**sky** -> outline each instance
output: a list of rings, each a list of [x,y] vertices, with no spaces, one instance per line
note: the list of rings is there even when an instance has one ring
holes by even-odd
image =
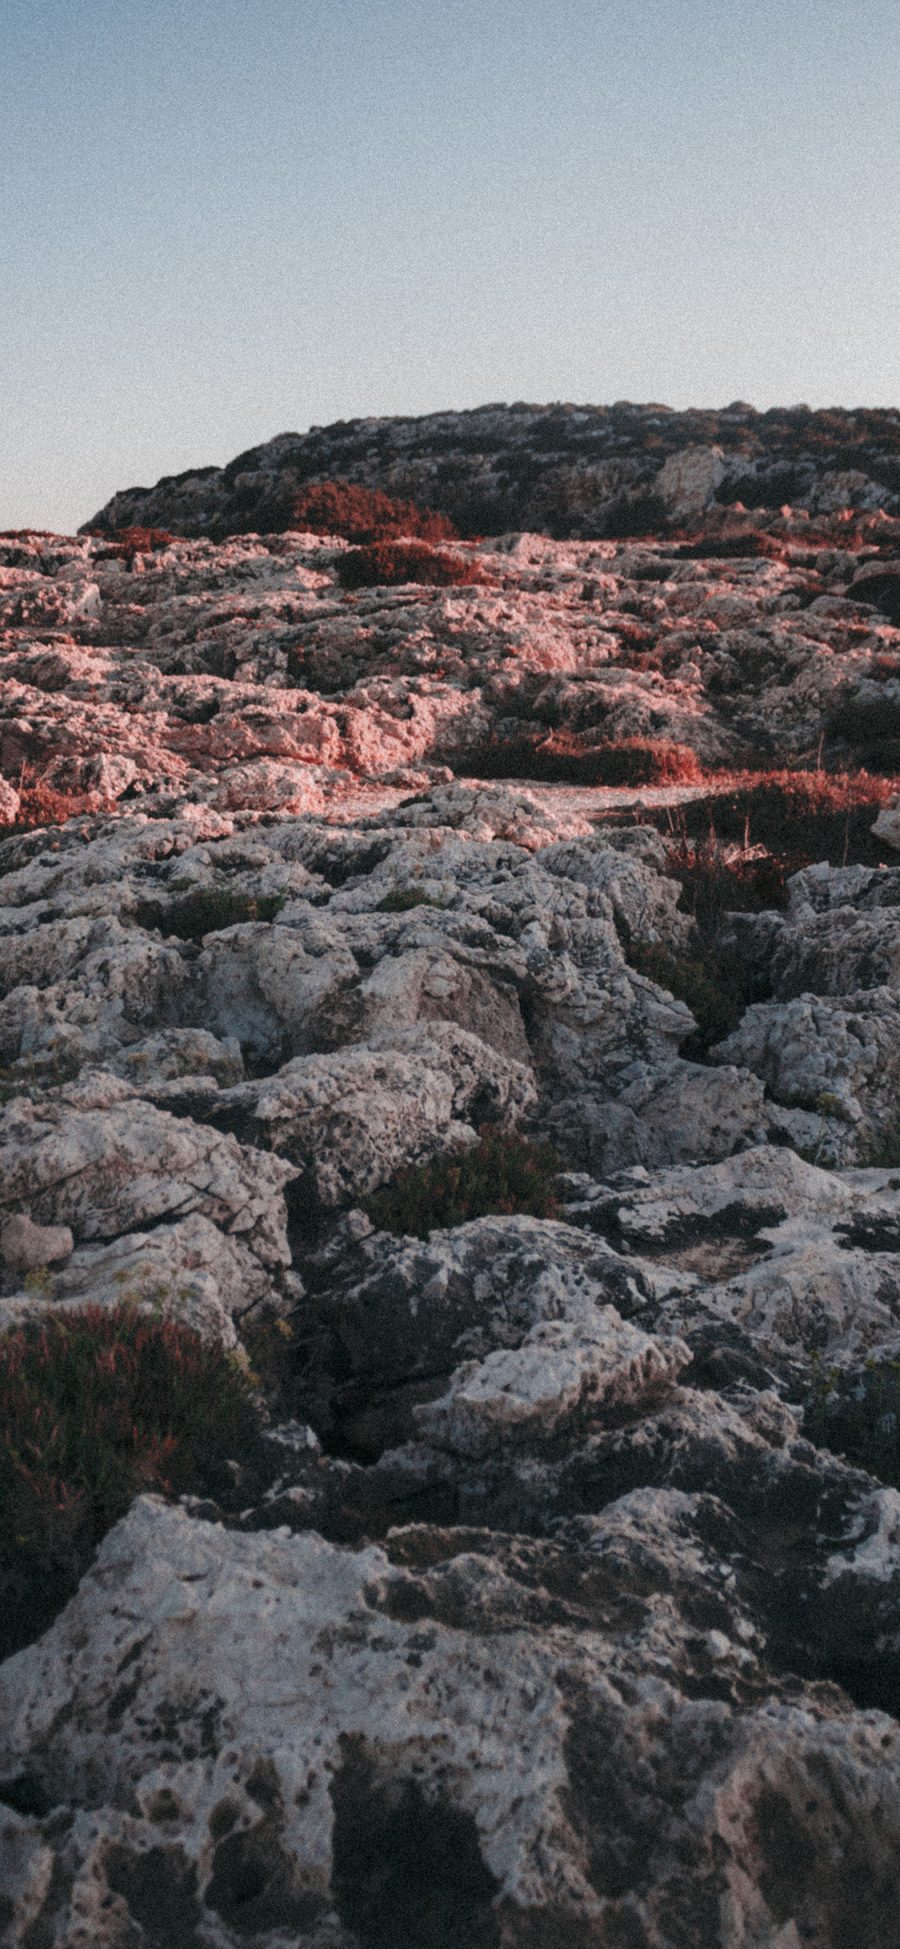
[[[661,401],[671,405],[900,405],[900,7],[892,0],[403,0],[0,0],[0,525],[74,530],[119,489],[229,457],[280,432],[365,414],[422,413],[495,401]]]

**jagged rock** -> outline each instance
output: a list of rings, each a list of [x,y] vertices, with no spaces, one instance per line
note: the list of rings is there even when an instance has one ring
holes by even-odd
[[[874,824],[873,831],[877,837],[893,850],[900,848],[900,809],[894,806],[880,810]]]
[[[108,1243],[81,1245],[71,1253],[62,1272],[56,1272],[39,1298],[14,1294],[0,1300],[0,1328],[39,1316],[48,1303],[63,1308],[89,1305],[116,1306],[126,1300],[173,1315],[208,1338],[232,1348],[238,1344],[234,1322],[257,1305],[295,1304],[302,1295],[299,1279],[288,1273],[276,1288],[269,1270],[239,1237],[230,1236],[198,1211],[172,1224],[160,1224],[150,1232],[124,1233]],[[55,1261],[46,1255],[40,1263],[52,1265]]]
[[[900,1329],[895,1000],[900,879],[876,835],[847,818],[848,865],[812,864],[791,878],[779,911],[708,914],[702,873],[681,892],[685,845],[734,782],[702,769],[890,761],[900,647],[891,568],[900,522],[884,483],[898,437],[886,416],[757,415],[739,404],[718,415],[527,406],[286,436],[220,469],[118,499],[107,518],[169,519],[194,539],[8,536],[0,546],[0,824],[0,961],[0,1214],[65,1236],[69,1255],[5,1265],[0,1326],[125,1297],[173,1314],[261,1367],[272,1423],[205,1486],[221,1500],[136,1504],[45,1639],[0,1670],[0,1936],[16,1949],[396,1949],[407,1941],[456,1949],[798,1949],[809,1941],[892,1949],[896,1931],[896,1735],[900,1550],[891,1414]],[[344,540],[282,529],[297,480],[336,469],[359,479],[384,466],[393,490],[471,503],[555,529],[462,544],[481,576],[469,586],[341,588]],[[470,1143],[484,1121],[554,1136],[563,1164],[558,1219],[496,1214],[415,1240],[380,1233],[356,1203],[401,1167]],[[708,958],[732,1032],[705,1060],[708,1018],[632,965],[659,967],[684,995],[693,957]],[[666,495],[686,532],[616,539]],[[761,849],[736,844],[738,898],[754,903]]]
[[[434,1399],[450,1381],[452,1397],[475,1373],[475,1392],[486,1390],[487,1413],[506,1376],[520,1403],[509,1402],[509,1416],[521,1420],[524,1436],[539,1440],[542,1425],[549,1429],[603,1395],[602,1371],[616,1342],[639,1367],[644,1350],[657,1383],[679,1370],[678,1344],[661,1349],[622,1322],[670,1294],[690,1289],[693,1282],[676,1272],[619,1255],[602,1241],[551,1220],[494,1217],[474,1220],[422,1243],[369,1232],[347,1241],[347,1257],[329,1258],[320,1320],[332,1347],[331,1413],[357,1448],[371,1456],[392,1443],[412,1437],[419,1403]],[[530,1420],[524,1404],[530,1392],[534,1409]],[[461,1426],[470,1411],[460,1409]],[[622,1367],[618,1351],[612,1366]]]
[[[167,1913],[169,1930],[199,1929],[219,1946],[278,1930],[318,1948],[341,1925],[351,1941],[395,1940],[439,1914],[448,1949],[477,1941],[507,1949],[536,1934],[589,1947],[629,1935],[655,1949],[696,1949],[699,1916],[710,1943],[785,1945],[816,1933],[838,1941],[853,1925],[875,1949],[888,1949],[896,1913],[897,1730],[886,1716],[854,1713],[832,1688],[763,1685],[756,1634],[729,1572],[729,1529],[710,1497],[632,1498],[557,1544],[399,1531],[396,1569],[381,1549],[348,1554],[311,1537],[231,1535],[144,1498],[110,1536],[69,1609],[41,1642],[0,1670],[3,1771],[13,1808],[3,1822],[5,1924],[16,1942],[37,1925],[51,1949],[110,1944]]]
[[[518,1348],[497,1350],[480,1361],[468,1361],[455,1370],[446,1394],[413,1410],[423,1438],[454,1453],[475,1457],[492,1449],[538,1443],[580,1416],[611,1408],[629,1410],[671,1382],[690,1357],[688,1348],[675,1340],[664,1343],[650,1339],[641,1329],[624,1322],[613,1307],[601,1307],[590,1327],[561,1320],[544,1321],[532,1329]]]
[[[143,1222],[175,1221],[193,1211],[212,1221],[226,1236],[238,1238],[262,1267],[274,1272],[291,1264],[285,1231],[284,1187],[295,1173],[285,1161],[239,1145],[235,1138],[169,1115],[131,1094],[126,1085],[99,1071],[90,1082],[34,1105],[17,1096],[0,1113],[0,1160],[5,1210],[28,1198],[36,1224],[69,1225],[79,1243],[114,1238],[140,1229]]]
[[[306,1172],[318,1198],[326,1206],[354,1200],[371,1192],[400,1166],[425,1159],[455,1143],[475,1141],[471,1119],[518,1118],[534,1100],[534,1081],[528,1067],[497,1052],[476,1036],[437,1025],[433,1034],[409,1031],[384,1032],[375,1048],[363,1043],[328,1054],[294,1058],[261,1084],[242,1084],[220,1094],[215,1114],[241,1115],[260,1140]]]
[[[660,496],[670,514],[677,519],[683,519],[696,514],[709,505],[727,475],[728,470],[721,448],[693,446],[669,457],[653,482],[653,491]]]
[[[21,801],[19,794],[7,779],[0,777],[0,827],[13,824],[19,811]]]
[[[784,1372],[785,1354],[795,1377],[815,1363],[856,1369],[864,1357],[892,1357],[900,1345],[900,1192],[890,1171],[825,1171],[801,1160],[790,1150],[759,1147],[712,1165],[654,1172],[633,1169],[606,1186],[573,1178],[576,1195],[565,1213],[616,1245],[703,1279],[703,1293],[667,1303],[661,1315],[671,1330],[691,1331],[713,1346],[716,1332],[703,1333],[703,1321],[728,1320],[742,1328],[742,1345]],[[722,1347],[723,1372],[729,1358]]]
[[[249,526],[265,531],[288,521],[292,493],[312,479],[344,478],[442,509],[460,523],[463,533],[549,527],[557,534],[603,534],[626,500],[670,487],[677,511],[691,513],[713,496],[777,508],[784,497],[786,468],[792,474],[791,499],[796,508],[896,505],[897,496],[882,486],[883,468],[892,466],[897,446],[896,418],[888,411],[819,414],[804,408],[760,415],[741,401],[723,411],[672,412],[669,408],[623,402],[610,406],[520,403],[414,417],[366,418],[279,436],[236,457],[224,468],[206,468],[118,494],[94,517],[93,525],[165,527],[186,535],[229,534]],[[847,466],[850,447],[856,450],[860,464]]]
[[[882,1134],[894,1128],[900,1060],[900,1001],[892,988],[877,987],[838,997],[807,995],[783,1002],[754,1004],[747,1010],[739,1027],[714,1049],[716,1058],[753,1070],[776,1102],[812,1112],[820,1119],[817,1148],[822,1156],[838,1162],[865,1162]]]
[[[612,1076],[607,1075],[607,1091],[586,1091],[560,1098],[546,1120],[572,1165],[605,1175],[637,1164],[658,1168],[688,1160],[705,1163],[759,1142],[766,1132],[767,1120],[762,1084],[744,1069],[713,1070],[681,1059],[667,1062],[634,1063],[619,1076],[616,1094],[612,1095]],[[681,1005],[672,1003],[673,1014]]]

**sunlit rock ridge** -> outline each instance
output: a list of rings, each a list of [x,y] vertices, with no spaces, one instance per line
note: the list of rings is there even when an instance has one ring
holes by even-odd
[[[412,417],[363,418],[281,435],[235,457],[224,467],[198,467],[149,487],[119,491],[93,519],[96,526],[157,525],[185,535],[214,535],[284,528],[292,492],[309,480],[344,477],[441,510],[467,535],[533,528],[561,538],[658,531],[664,521],[739,501],[749,507],[790,505],[821,514],[849,507],[900,513],[900,411],[871,408],[815,410],[800,406],[759,413],[740,401],[722,409],[675,412],[662,405],[534,405],[522,402]]]

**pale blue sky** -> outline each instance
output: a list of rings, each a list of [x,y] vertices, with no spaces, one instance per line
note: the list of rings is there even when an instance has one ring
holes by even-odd
[[[663,400],[672,405],[900,404],[900,7],[892,0],[292,0],[0,0],[0,252],[0,525],[77,526],[116,489],[230,456],[281,431],[353,416],[472,406],[488,400]]]

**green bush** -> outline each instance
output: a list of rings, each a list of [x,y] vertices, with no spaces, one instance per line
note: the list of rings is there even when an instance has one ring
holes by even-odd
[[[536,1143],[517,1132],[489,1125],[480,1132],[477,1145],[456,1147],[425,1164],[403,1168],[365,1203],[365,1210],[378,1229],[404,1236],[427,1237],[431,1230],[448,1229],[481,1216],[519,1214],[551,1219],[557,1213],[556,1181],[561,1165],[550,1145]]]
[[[166,933],[185,940],[198,941],[208,934],[251,921],[272,922],[283,907],[285,896],[280,894],[253,896],[241,891],[224,888],[209,888],[196,891],[167,905],[157,902],[145,902],[134,915],[138,924],[147,927],[159,927]]]
[[[803,1432],[807,1439],[840,1455],[891,1486],[900,1488],[900,1360],[872,1360],[854,1374],[816,1372],[804,1409]]]
[[[175,1495],[204,1489],[213,1468],[251,1442],[260,1425],[255,1389],[232,1356],[173,1319],[143,1312],[127,1301],[117,1306],[48,1311],[42,1319],[0,1334],[0,1421],[5,1435],[0,1457],[0,1588],[6,1595],[0,1632],[0,1656],[41,1629],[74,1588],[97,1543],[142,1490]]]
[[[690,1007],[697,1023],[697,1033],[682,1046],[684,1055],[701,1054],[729,1034],[739,1021],[751,999],[736,970],[724,967],[711,952],[704,957],[696,950],[676,953],[662,944],[634,941],[628,947],[628,960],[634,968]]]
[[[436,900],[417,887],[394,888],[378,902],[375,909],[376,912],[400,914],[425,905],[443,909],[444,903]]]

